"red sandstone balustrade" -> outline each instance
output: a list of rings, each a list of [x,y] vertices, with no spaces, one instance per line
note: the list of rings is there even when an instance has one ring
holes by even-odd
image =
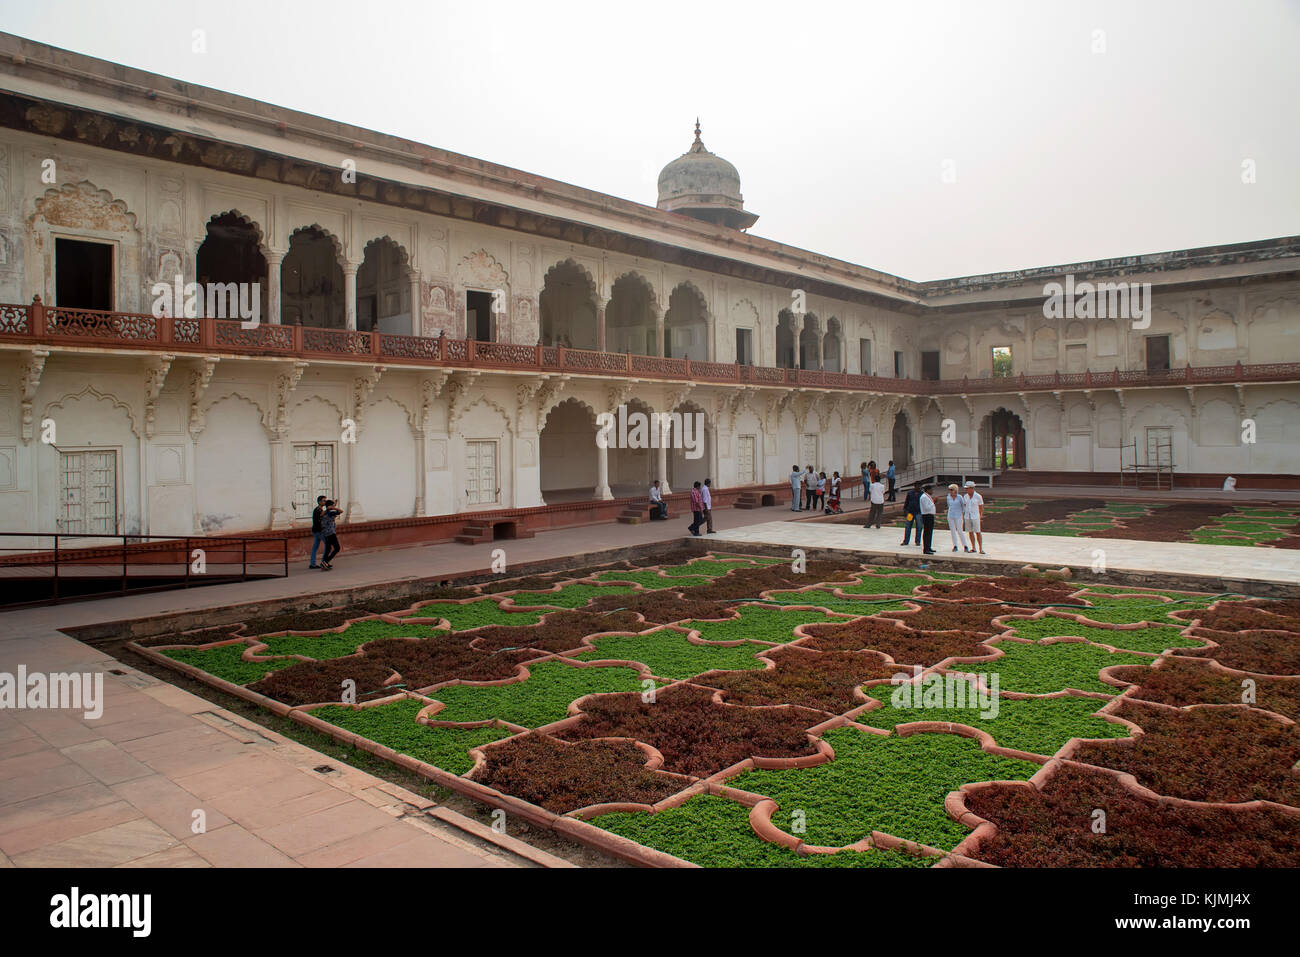
[[[1187,366],[1180,370],[1119,370],[1075,373],[921,381],[816,370],[766,367],[544,346],[388,334],[293,325],[262,324],[246,329],[239,321],[60,308],[45,306],[37,295],[31,304],[0,304],[0,341],[52,344],[73,341],[79,344],[186,352],[223,352],[294,357],[325,356],[386,363],[530,369],[604,375],[632,375],[714,382],[817,387],[921,395],[983,393],[1088,387],[1153,386],[1195,382],[1208,383],[1300,381],[1300,362],[1198,367]]]

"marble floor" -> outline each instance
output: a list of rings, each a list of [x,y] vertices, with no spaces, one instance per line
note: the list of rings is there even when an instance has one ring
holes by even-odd
[[[1090,571],[1096,564],[1101,571],[1092,577],[1104,578],[1106,571],[1208,577],[1222,580],[1226,590],[1260,584],[1300,588],[1300,550],[1213,545],[1001,533],[985,533],[985,557],[954,551],[948,529],[935,529],[932,562],[941,568],[956,570],[975,561],[1010,562],[1056,568],[1065,565]],[[863,528],[858,525],[776,521],[721,530],[716,537],[719,546],[770,545],[809,548],[847,549],[869,555],[890,555],[914,558],[920,555],[918,547],[901,545],[898,527]]]

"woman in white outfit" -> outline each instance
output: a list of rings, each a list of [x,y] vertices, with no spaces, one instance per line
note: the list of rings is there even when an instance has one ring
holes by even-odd
[[[947,508],[947,520],[953,543],[953,551],[957,552],[959,547],[966,552],[972,551],[967,546],[963,532],[964,526],[964,501],[957,484],[952,484],[948,487]]]

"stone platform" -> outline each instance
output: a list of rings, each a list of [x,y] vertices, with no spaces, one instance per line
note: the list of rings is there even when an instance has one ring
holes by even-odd
[[[953,551],[948,529],[936,528],[933,539],[934,554],[928,561],[940,570],[1014,573],[1014,569],[985,567],[1034,564],[1040,568],[1071,567],[1077,579],[1105,581],[1107,574],[1124,573],[1128,584],[1138,584],[1138,578],[1157,584],[1164,582],[1192,590],[1237,591],[1263,595],[1300,596],[1300,551],[1285,549],[1002,533],[984,533],[986,556]],[[900,545],[901,531],[895,527],[864,529],[858,525],[806,522],[771,522],[721,530],[712,543],[714,547],[774,546],[854,552],[865,560],[882,555],[914,562],[923,559],[919,547]],[[1091,569],[1102,559],[1105,569],[1097,573]]]

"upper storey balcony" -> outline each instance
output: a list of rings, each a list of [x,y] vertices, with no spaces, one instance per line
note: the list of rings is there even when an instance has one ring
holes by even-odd
[[[1149,370],[1119,370],[952,379],[919,379],[742,364],[547,346],[275,324],[260,324],[247,329],[237,320],[159,317],[149,314],[46,307],[38,297],[30,304],[0,304],[0,347],[41,347],[61,350],[157,353],[268,358],[330,362],[351,362],[390,367],[466,369],[689,382],[727,386],[818,389],[917,396],[1006,393],[1300,381],[1300,362],[1220,365]]]

